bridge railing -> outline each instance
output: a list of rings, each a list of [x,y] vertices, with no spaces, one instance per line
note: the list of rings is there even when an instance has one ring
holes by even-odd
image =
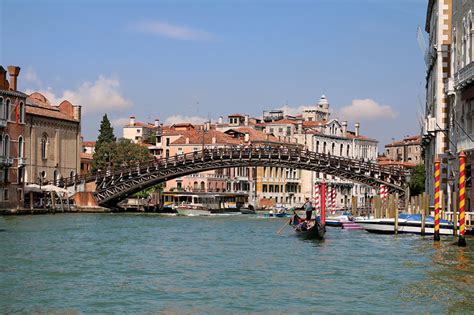
[[[332,166],[356,168],[364,172],[368,171],[393,176],[406,176],[408,173],[404,168],[392,166],[388,167],[369,162],[359,159],[338,156],[301,149],[297,147],[275,146],[270,146],[253,146],[239,147],[239,146],[219,148],[211,148],[173,156],[160,158],[154,158],[144,163],[127,166],[109,167],[105,170],[98,170],[94,172],[42,183],[43,185],[48,183],[62,187],[66,187],[86,182],[97,181],[98,179],[121,175],[125,173],[133,174],[151,169],[156,169],[164,167],[200,162],[206,162],[218,159],[223,159],[227,160],[236,159],[273,159],[296,160],[303,162],[310,162],[327,163]]]

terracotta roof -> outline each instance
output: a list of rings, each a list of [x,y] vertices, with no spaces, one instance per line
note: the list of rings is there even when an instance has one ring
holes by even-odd
[[[362,135],[356,136],[354,132],[350,131],[347,131],[347,138],[352,139],[366,140],[367,141],[377,142],[379,141]]]
[[[173,124],[171,127],[171,128],[182,127],[194,127],[194,125],[190,123],[175,123],[177,124]]]
[[[415,135],[417,136],[413,136],[407,137],[402,140],[390,143],[390,144],[385,145],[385,147],[390,147],[406,145],[421,145],[421,135]]]
[[[83,141],[82,144],[83,147],[95,147],[96,143],[96,141]]]
[[[239,144],[242,142],[238,139],[236,139],[229,135],[225,133],[218,131],[214,130],[210,130],[204,133],[204,144]],[[171,143],[173,145],[178,145],[187,144],[194,145],[203,143],[203,133],[199,131],[195,131],[195,132],[184,135],[179,138]],[[189,143],[186,143],[186,139],[189,139]],[[215,138],[215,143],[212,142],[213,138]]]
[[[380,158],[377,162],[379,165],[384,166],[397,166],[407,168],[412,168],[416,166],[417,164],[409,162],[394,161],[388,160],[380,160]]]
[[[278,138],[270,134],[267,134],[261,131],[259,131],[249,127],[239,127],[237,128],[233,128],[226,131],[225,133],[232,133],[232,131],[234,131],[243,134],[249,134],[249,138],[250,142],[257,141],[281,142]],[[243,140],[243,138],[240,139]]]
[[[77,120],[59,111],[60,110],[54,107],[48,108],[39,107],[35,106],[27,105],[26,108],[26,113],[28,114],[47,117],[75,122],[79,122]]]
[[[128,124],[123,127],[141,127],[153,129],[156,128],[154,125],[155,124],[149,123],[135,122],[134,125]]]
[[[80,154],[80,158],[83,159],[89,160],[93,160],[93,154],[81,152]]]
[[[238,114],[232,114],[228,115],[228,117],[244,117],[244,115]]]
[[[314,127],[324,125],[328,122],[324,121],[303,121],[303,127]]]

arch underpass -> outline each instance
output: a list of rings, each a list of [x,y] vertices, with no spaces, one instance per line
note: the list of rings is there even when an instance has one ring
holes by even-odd
[[[260,148],[249,148],[243,149],[233,148],[231,149],[212,149],[155,160],[143,165],[125,169],[113,170],[87,177],[85,181],[96,181],[96,189],[94,193],[99,205],[106,206],[112,206],[131,195],[162,182],[187,175],[204,171],[223,168],[269,166],[307,170],[323,173],[366,185],[378,189],[382,183],[386,185],[391,193],[398,192],[403,198],[406,188],[405,183],[409,174],[405,169],[380,166],[376,164],[360,160],[335,156],[297,149],[277,148],[264,149]]]

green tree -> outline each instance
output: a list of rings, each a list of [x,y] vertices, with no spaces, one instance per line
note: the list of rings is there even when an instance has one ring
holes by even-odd
[[[115,137],[113,128],[107,116],[107,114],[104,114],[100,126],[98,139],[97,139],[95,147],[96,153],[104,143],[115,142],[116,142],[116,137]]]
[[[409,184],[410,190],[410,194],[413,196],[419,195],[421,193],[425,191],[425,182],[426,174],[425,167],[422,163],[421,165],[417,165],[413,170],[411,176]]]
[[[117,154],[117,146],[115,142],[108,141],[110,142],[101,143],[103,144],[99,148],[95,150],[93,157],[92,170],[95,171],[99,170],[99,169],[104,171],[109,166],[113,165],[115,159]]]
[[[151,157],[148,148],[138,144],[133,143],[128,139],[121,138],[117,141],[116,146],[116,153],[113,162],[116,167],[127,167],[136,165],[138,163],[145,163],[149,161]]]

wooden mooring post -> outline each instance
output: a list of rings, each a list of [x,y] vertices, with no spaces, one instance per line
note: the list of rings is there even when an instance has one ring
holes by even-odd
[[[457,228],[458,218],[457,214],[458,212],[458,208],[457,210],[458,205],[457,200],[457,196],[456,194],[452,194],[452,200],[451,204],[452,210],[451,208],[452,213],[453,231],[453,236],[456,236],[458,227]]]
[[[425,230],[426,212],[426,208],[429,206],[428,201],[428,196],[426,192],[424,192],[421,197],[420,204],[421,222],[421,233],[420,233],[423,237],[425,234]]]

